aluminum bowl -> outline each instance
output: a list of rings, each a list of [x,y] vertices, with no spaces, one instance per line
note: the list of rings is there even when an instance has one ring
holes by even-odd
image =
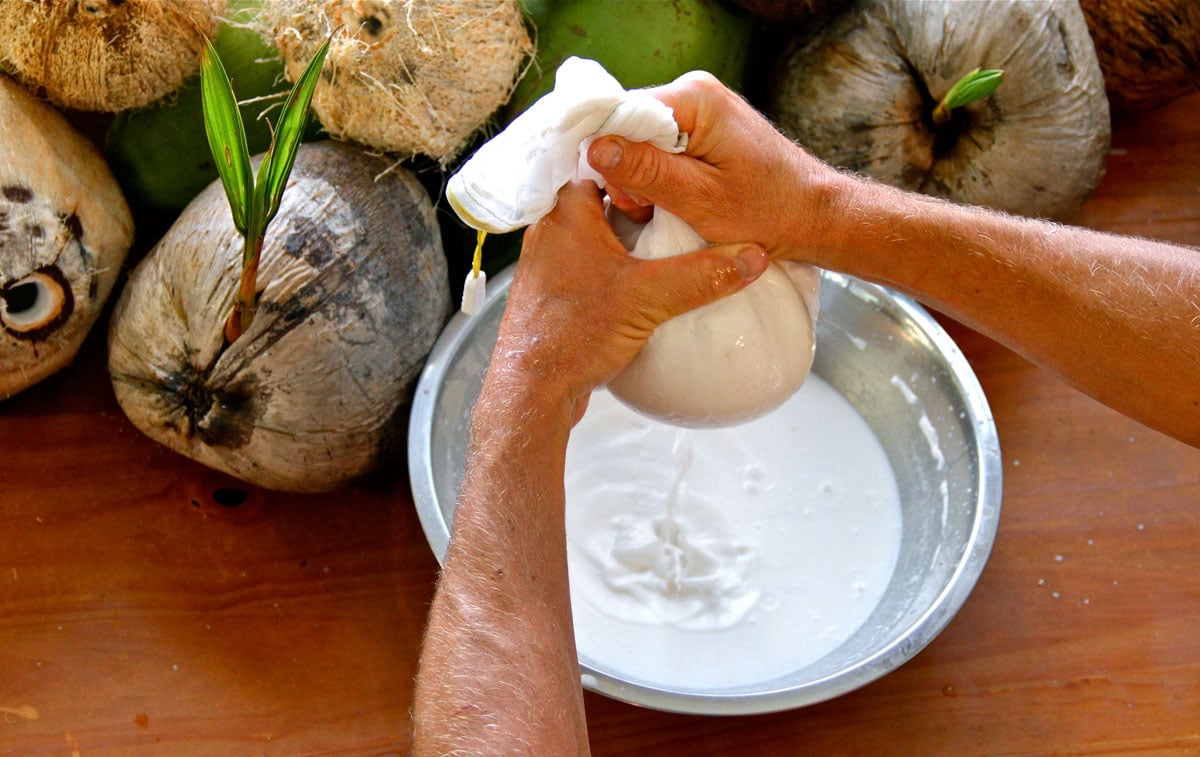
[[[889,457],[901,497],[902,534],[897,566],[880,602],[858,631],[826,656],[798,670],[786,671],[760,686],[701,692],[633,682],[592,664],[585,649],[578,650],[584,687],[622,701],[667,711],[719,715],[761,713],[806,706],[844,694],[897,669],[934,639],[961,607],[985,566],[999,522],[1003,470],[995,425],[981,387],[962,353],[940,326],[919,304],[890,290],[827,271],[822,274],[821,308],[814,372],[840,392],[869,423]],[[511,267],[491,281],[485,310],[473,318],[455,315],[433,350],[416,389],[409,429],[409,467],[414,499],[427,540],[440,562],[445,555],[458,490],[463,474],[469,416],[494,344],[512,273]]]

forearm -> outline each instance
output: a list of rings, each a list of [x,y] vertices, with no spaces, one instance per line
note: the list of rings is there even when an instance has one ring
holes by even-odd
[[[842,208],[848,222],[831,226],[840,230],[823,244],[829,257],[820,264],[897,288],[1006,345],[1030,360],[1053,371],[1084,392],[1143,423],[1194,445],[1200,445],[1200,250],[1118,236],[963,207],[869,183],[855,185]]]
[[[475,412],[468,464],[453,525],[452,539],[430,615],[417,682],[414,713],[414,743],[416,754],[505,753],[574,754],[588,750],[569,603],[564,525],[563,464],[572,411],[570,404],[540,395],[518,377],[490,371]]]

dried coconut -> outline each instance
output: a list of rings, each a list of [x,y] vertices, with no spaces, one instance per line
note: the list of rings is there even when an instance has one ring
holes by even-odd
[[[285,59],[287,76],[294,81],[333,28],[345,27],[332,41],[322,77],[313,97],[312,108],[329,134],[402,156],[427,155],[447,164],[508,97],[532,46],[516,0],[325,0],[281,0],[266,8],[276,44]]]
[[[227,0],[5,0],[0,3],[0,58],[21,81],[60,105],[81,110],[115,112],[140,107],[160,99],[178,89],[197,69],[204,36],[214,34]]]
[[[51,105],[37,98],[7,76],[0,74],[0,201],[0,401],[69,365],[102,311],[130,247],[134,231],[132,216],[119,188],[98,150]]]

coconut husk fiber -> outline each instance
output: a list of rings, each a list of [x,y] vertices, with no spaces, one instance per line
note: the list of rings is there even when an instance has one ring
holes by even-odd
[[[340,26],[343,30],[333,37],[320,82],[313,96],[312,109],[329,134],[406,157],[425,154],[446,165],[509,96],[532,46],[516,0],[278,0],[264,9],[275,41],[285,60],[287,76],[295,81],[325,38]]]
[[[1112,110],[1117,113],[1153,108],[1182,96],[1200,91],[1200,3],[1195,0],[1081,0],[1080,5],[1087,20],[1104,78]]]
[[[24,84],[61,106],[90,111],[115,112],[141,107],[176,91],[197,69],[204,36],[214,34],[227,0],[3,0],[0,4],[0,59]]]

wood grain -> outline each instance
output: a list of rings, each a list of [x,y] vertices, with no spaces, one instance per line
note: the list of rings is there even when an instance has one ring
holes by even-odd
[[[105,372],[103,334],[97,331],[70,369],[0,405],[0,754],[388,754],[408,751],[412,677],[437,567],[416,519],[402,463],[346,490],[319,496],[283,495],[256,489],[171,454],[134,430],[116,406]],[[1200,453],[1108,410],[980,335],[942,318],[974,366],[995,414],[1004,456],[1004,499],[1001,528],[988,567],[961,612],[932,644],[900,670],[843,697],[798,711],[737,718],[688,717],[641,709],[589,694],[586,700],[596,754],[1015,754],[1143,752],[1200,753]],[[1107,177],[1077,219],[1083,225],[1200,246],[1200,105],[1200,94],[1117,124]]]

